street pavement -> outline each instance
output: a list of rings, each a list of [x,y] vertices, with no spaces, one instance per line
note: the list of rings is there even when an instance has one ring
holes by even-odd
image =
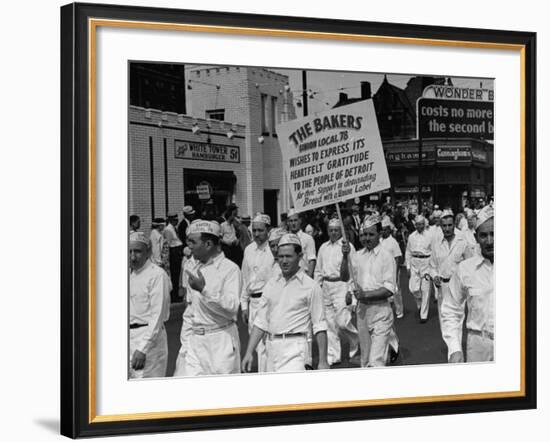
[[[408,279],[403,267],[400,279],[405,313],[403,319],[395,319],[395,326],[400,342],[399,355],[397,359],[392,365],[410,365],[447,363],[447,348],[441,337],[437,309],[437,305],[432,297],[430,301],[430,309],[428,321],[424,324],[420,323],[414,299],[408,288]],[[179,339],[182,321],[182,316],[184,308],[183,303],[173,303],[171,307],[170,319],[166,323],[168,337],[169,355],[167,371],[167,376],[172,376],[175,369],[175,364],[180,345]],[[239,315],[238,325],[241,342],[241,354],[244,354],[248,340],[247,326],[242,322]],[[337,364],[332,368],[342,368],[359,367],[356,360],[350,361],[344,358],[341,364]],[[314,348],[314,366],[316,359],[316,353]],[[343,344],[343,354],[347,349]]]

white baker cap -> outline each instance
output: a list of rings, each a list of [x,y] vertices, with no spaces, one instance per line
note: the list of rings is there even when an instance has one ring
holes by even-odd
[[[419,222],[425,223],[426,221],[425,217],[422,215],[417,215],[415,218],[415,223],[421,223]]]
[[[275,241],[279,241],[286,233],[286,231],[280,228],[275,228],[270,231],[268,241],[270,242]]]
[[[149,238],[142,232],[132,232],[129,237],[129,241],[132,242],[139,242],[144,244],[148,247],[151,247],[151,242]]]
[[[363,230],[367,229],[381,222],[380,217],[377,215],[373,214],[366,217],[361,227],[362,231]]]
[[[478,228],[484,223],[490,219],[494,217],[494,208],[489,205],[483,207],[477,216],[476,229]]]
[[[221,233],[221,228],[218,222],[214,221],[202,220],[199,219],[192,222],[187,230],[187,235],[198,233],[205,233],[220,237]]]
[[[441,218],[448,217],[453,217],[454,215],[452,210],[450,209],[446,209],[442,211]]]
[[[292,209],[289,209],[287,216],[289,218],[295,215],[297,215],[300,213],[294,208],[290,208]]]
[[[281,237],[278,245],[280,247],[284,245],[292,244],[301,246],[301,242],[298,236],[294,234],[290,233],[286,233],[288,234],[285,234]]]
[[[262,214],[256,214],[253,219],[252,222],[253,223],[262,223],[266,225],[271,225],[271,220],[269,216],[270,215]]]
[[[390,217],[386,216],[385,217],[381,219],[383,220],[381,222],[382,228],[389,227],[393,228],[394,227],[392,222],[391,221]]]
[[[432,214],[434,218],[438,218],[442,217],[443,212],[440,210],[434,210]]]
[[[328,227],[341,227],[341,223],[339,219],[337,218],[331,218],[328,223]]]

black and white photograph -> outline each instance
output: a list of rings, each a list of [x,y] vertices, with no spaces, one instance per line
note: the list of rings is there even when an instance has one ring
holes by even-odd
[[[495,362],[494,227],[494,102],[498,99],[494,79],[413,73],[329,71],[268,66],[210,65],[134,60],[128,61],[128,316],[119,320],[128,322],[128,379],[261,374],[316,370],[359,369],[457,363],[474,364]]]

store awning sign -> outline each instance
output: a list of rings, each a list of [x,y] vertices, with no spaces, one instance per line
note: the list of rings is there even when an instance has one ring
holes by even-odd
[[[440,163],[450,162],[451,163],[471,163],[472,157],[470,147],[456,147],[437,147],[437,161]]]
[[[299,211],[309,210],[372,193],[381,191],[390,187],[390,182],[372,99],[363,101],[297,120],[293,120],[277,126],[283,158],[283,167],[287,177],[295,209]]]
[[[182,159],[223,162],[236,163],[240,163],[240,154],[239,147],[237,146],[197,142],[182,140],[174,140],[175,150],[175,158]]]

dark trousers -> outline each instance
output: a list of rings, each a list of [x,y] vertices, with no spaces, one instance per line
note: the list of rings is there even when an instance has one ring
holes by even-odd
[[[171,301],[174,302],[179,301],[179,284],[181,269],[181,264],[183,256],[183,245],[179,246],[169,248],[169,256],[170,274],[172,285],[171,297]]]

